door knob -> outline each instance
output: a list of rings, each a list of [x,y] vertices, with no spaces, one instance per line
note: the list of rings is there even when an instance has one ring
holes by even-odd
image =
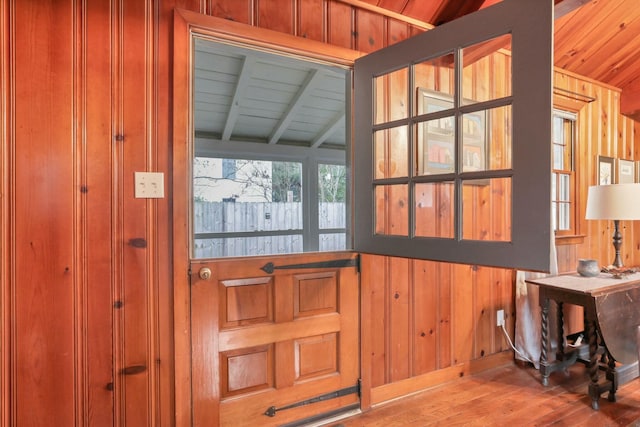
[[[211,275],[211,271],[210,268],[204,267],[199,270],[199,276],[202,280],[206,280],[210,279]]]

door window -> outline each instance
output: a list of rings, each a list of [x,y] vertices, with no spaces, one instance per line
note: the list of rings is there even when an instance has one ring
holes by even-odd
[[[355,63],[355,215],[355,249],[363,252],[455,262],[548,271],[551,236],[550,209],[551,169],[551,128],[552,24],[553,18],[552,1],[545,4],[523,0],[507,0],[359,59]]]
[[[345,155],[347,150],[346,91],[349,73],[337,67],[198,38],[195,42],[194,79],[194,129],[196,140],[193,159],[192,254],[196,259],[238,256],[251,256],[345,250],[351,246],[347,238],[347,172]]]

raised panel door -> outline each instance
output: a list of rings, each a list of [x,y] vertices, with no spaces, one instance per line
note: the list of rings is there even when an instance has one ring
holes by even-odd
[[[359,376],[359,324],[358,313],[359,289],[356,254],[348,253],[320,254],[192,262],[192,291],[191,295],[192,327],[194,425],[211,425],[210,420],[216,419],[221,426],[262,426],[279,425],[359,406],[357,391],[330,400],[326,394],[356,386]],[[322,267],[323,263],[341,259],[353,261],[346,267]],[[198,273],[207,267],[211,272],[210,277],[203,279]],[[272,274],[262,269],[268,262],[276,266]],[[318,400],[300,405],[295,404],[310,399]]]

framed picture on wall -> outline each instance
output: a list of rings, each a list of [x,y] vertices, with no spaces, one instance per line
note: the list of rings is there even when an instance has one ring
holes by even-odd
[[[614,159],[610,157],[602,156],[598,156],[597,163],[597,169],[596,173],[597,177],[597,185],[604,185],[613,184],[615,166]]]
[[[617,183],[634,183],[636,178],[635,169],[635,165],[633,161],[629,160],[622,159],[618,159],[617,176]]]

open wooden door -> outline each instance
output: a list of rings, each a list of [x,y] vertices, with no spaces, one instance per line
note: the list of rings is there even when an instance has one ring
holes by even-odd
[[[355,52],[186,11],[177,11],[175,19],[174,162],[176,377],[176,419],[179,426],[262,426],[291,425],[359,408],[359,275],[357,254],[350,252],[345,189],[332,201],[323,195],[322,179],[339,178],[346,188],[347,137],[350,109],[345,103]],[[319,130],[343,126],[343,140],[318,133],[314,140],[289,142],[301,136],[286,129],[297,113],[318,118],[311,108],[321,102],[330,125],[317,126]],[[341,212],[326,222],[322,216],[329,204]],[[342,96],[332,95],[327,87],[337,87]],[[261,109],[269,113],[256,120]]]
[[[523,261],[527,246],[535,256],[526,267],[543,269],[548,261],[549,221],[534,229],[534,216],[549,213],[550,178],[552,1],[509,0],[362,58],[356,65],[355,92],[356,144],[354,158],[357,173],[355,186],[356,250],[381,254],[514,267]],[[262,148],[247,144],[238,158],[237,143],[221,137],[207,148],[199,146],[193,126],[193,55],[194,35],[224,38],[270,49],[280,46],[288,53],[304,51],[322,62],[352,67],[358,54],[320,43],[181,11],[175,19],[174,154],[174,240],[177,425],[287,426],[359,406],[360,359],[370,355],[360,355],[358,255],[347,251],[320,252],[303,245],[305,253],[256,257],[257,251],[233,258],[207,258],[194,256],[193,172],[196,156],[215,153],[223,171],[227,161],[245,160]],[[465,78],[480,60],[503,48],[505,37],[513,51],[512,61],[506,61],[509,78],[499,79],[485,68],[486,85],[500,88],[487,94],[469,93]],[[474,226],[488,205],[490,215],[504,215],[514,220],[509,229],[480,234]],[[434,162],[430,131],[447,131],[448,156]],[[305,227],[315,228],[315,245],[321,233],[316,214],[304,215]],[[469,141],[466,136],[471,122],[480,123],[484,130]],[[466,161],[466,151],[475,148],[482,153],[480,163]],[[425,96],[434,92],[443,105],[431,110]],[[479,193],[492,200],[477,203],[465,196]],[[203,233],[202,240],[224,238],[221,232]],[[346,123],[351,123],[350,92],[346,102]],[[246,230],[231,235],[241,241],[249,235]],[[283,153],[290,156],[297,147],[289,145]],[[434,226],[449,211],[448,221]],[[289,228],[269,233],[292,234]],[[536,182],[534,190],[526,191],[530,182]],[[317,195],[317,187],[305,193]],[[542,28],[542,36],[531,28]],[[504,24],[513,19],[517,25]]]

